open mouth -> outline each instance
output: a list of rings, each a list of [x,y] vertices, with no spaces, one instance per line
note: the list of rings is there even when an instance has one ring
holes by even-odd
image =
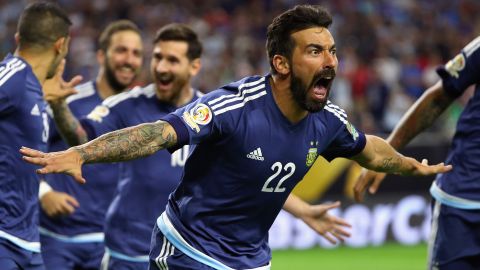
[[[312,88],[314,97],[319,100],[324,100],[327,96],[332,83],[334,78],[334,76],[332,76],[328,75],[317,79]]]

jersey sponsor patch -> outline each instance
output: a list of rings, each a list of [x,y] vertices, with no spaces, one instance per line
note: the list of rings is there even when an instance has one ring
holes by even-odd
[[[359,135],[355,127],[349,122],[347,122],[346,126],[348,131],[349,131],[353,138],[353,140],[355,140],[356,141],[359,136]]]
[[[97,106],[96,106],[94,110],[87,115],[87,118],[100,123],[102,122],[102,118],[108,115],[109,113],[109,108],[105,106],[101,105]]]
[[[210,108],[204,104],[200,103],[190,110],[190,114],[194,122],[201,125],[206,125],[210,122],[212,118],[212,114]]]
[[[461,53],[460,53],[451,60],[445,65],[445,68],[449,74],[453,77],[458,78],[459,76],[459,72],[464,69],[466,60],[465,59],[464,55]]]

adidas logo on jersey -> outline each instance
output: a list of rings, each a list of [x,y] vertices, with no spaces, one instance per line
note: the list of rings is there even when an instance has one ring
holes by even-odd
[[[253,159],[255,160],[264,161],[264,156],[263,158],[262,152],[260,147],[257,148],[257,149],[253,151],[248,154],[247,153],[247,158]]]
[[[38,116],[40,116],[40,112],[39,108],[37,104],[34,104],[36,105],[32,108],[31,113],[31,115]]]

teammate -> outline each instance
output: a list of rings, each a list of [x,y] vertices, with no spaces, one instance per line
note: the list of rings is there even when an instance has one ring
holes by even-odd
[[[180,184],[170,196],[165,212],[160,215],[155,226],[150,255],[150,269],[270,269],[271,254],[267,242],[269,229],[292,189],[302,179],[319,154],[330,160],[336,157],[348,157],[369,168],[392,173],[423,175],[447,171],[451,168],[442,164],[427,166],[397,153],[382,139],[359,132],[348,122],[344,111],[327,100],[338,64],[334,40],[328,29],[332,21],[330,14],[318,6],[301,5],[289,10],[274,19],[267,32],[267,50],[271,67],[271,74],[248,77],[225,86],[208,94],[153,123],[148,123],[106,134],[86,144],[61,152],[47,153],[27,148],[21,148],[25,161],[44,166],[37,173],[68,173],[81,183],[85,182],[80,170],[83,163],[124,161],[150,155],[165,147],[172,151],[187,144],[196,145],[187,159]],[[157,185],[163,184],[159,179]]]
[[[95,164],[85,168],[84,173],[92,182],[88,185],[82,186],[67,180],[65,175],[45,175],[47,185],[42,181],[41,186],[41,199],[40,226],[42,254],[46,269],[58,270],[65,269],[99,269],[104,252],[104,227],[105,215],[116,190],[118,175],[118,164]],[[134,23],[126,20],[119,20],[109,24],[101,34],[99,40],[99,49],[97,53],[97,59],[100,66],[96,79],[75,87],[78,93],[69,97],[66,103],[77,118],[89,113],[106,98],[123,91],[134,81],[142,66],[143,52],[143,46],[139,29]],[[68,148],[57,133],[54,125],[51,125],[48,149],[52,151],[58,151]],[[47,100],[52,89],[45,89]],[[51,108],[58,110],[63,107],[57,104]],[[55,119],[61,122],[66,120],[59,117]],[[56,112],[55,116],[61,116],[62,112]]]
[[[56,5],[44,2],[36,2],[26,7],[19,20],[15,37],[18,47],[13,55],[8,55],[0,64],[0,217],[0,269],[4,270],[19,269],[44,269],[40,253],[40,247],[38,229],[38,200],[39,180],[32,166],[25,164],[18,153],[17,147],[23,145],[44,149],[48,136],[48,120],[42,95],[42,86],[45,80],[53,76],[62,60],[68,52],[70,21],[65,12]]]
[[[439,174],[429,190],[433,198],[432,207],[432,212],[431,236],[429,240],[429,269],[439,269],[443,270],[454,269],[480,269],[480,233],[478,229],[480,224],[480,184],[478,180],[480,176],[480,162],[479,158],[480,144],[479,140],[480,128],[477,122],[480,118],[480,92],[476,85],[476,92],[467,104],[458,121],[457,127],[446,163],[453,165],[453,170],[447,173]],[[444,66],[438,68],[437,72],[442,79],[427,90],[408,111],[392,132],[387,140],[395,149],[400,149],[406,145],[417,135],[432,124],[453,101],[464,93],[469,86],[479,83],[480,63],[480,36],[471,42],[456,56]],[[375,193],[386,175],[364,171],[355,186],[355,196],[358,201],[362,201],[364,192],[368,187],[370,193]]]

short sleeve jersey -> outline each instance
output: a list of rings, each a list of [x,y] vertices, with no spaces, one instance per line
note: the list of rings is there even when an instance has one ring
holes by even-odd
[[[80,202],[80,206],[75,211],[72,215],[50,218],[41,208],[40,215],[40,223],[41,227],[58,234],[70,236],[89,233],[103,232],[105,216],[106,212],[115,192],[118,179],[118,164],[90,164],[82,169],[82,174],[90,182],[86,185],[80,185],[74,181],[68,176],[61,174],[49,174],[44,176],[45,179],[52,188],[57,191],[64,192],[73,196]],[[75,87],[78,93],[67,98],[68,105],[75,117],[80,118],[91,112],[96,106],[101,104],[103,101],[98,92],[94,81],[90,81]],[[48,152],[61,151],[68,148],[57,131],[53,119],[50,119],[50,123],[51,130],[48,145]]]
[[[316,113],[311,113],[297,124],[291,124],[284,116],[274,101],[268,75],[248,77],[207,94],[195,102],[186,106],[163,118],[173,126],[177,133],[179,146],[186,144],[196,145],[185,165],[184,173],[181,183],[170,198],[166,212],[173,225],[190,245],[209,256],[235,269],[245,269],[266,265],[270,259],[270,250],[267,243],[268,231],[292,189],[303,178],[318,156],[331,160],[337,157],[350,157],[362,151],[366,142],[364,134],[356,130],[348,121],[345,112],[337,106],[329,102],[324,109]]]
[[[441,76],[444,90],[453,97],[459,97],[470,85],[475,85],[475,91],[473,97],[469,100],[462,113],[458,121],[456,130],[448,157],[445,163],[453,165],[453,170],[447,173],[438,176],[436,181],[438,185],[442,190],[451,195],[466,199],[480,202],[480,97],[479,84],[480,80],[480,37],[478,37],[471,42],[456,56],[445,65],[439,68],[437,72]]]
[[[119,176],[117,192],[107,212],[105,224],[105,244],[111,251],[133,257],[149,255],[151,234],[157,216],[164,211],[169,194],[173,191],[180,181],[183,167],[189,152],[189,146],[188,145],[171,154],[167,151],[160,151],[148,157],[120,163]],[[149,122],[154,122],[169,113],[174,111],[178,108],[168,103],[160,102],[156,96],[154,84],[143,87],[137,87],[129,91],[105,99],[102,105],[98,106],[81,121],[83,126],[88,132],[90,140],[108,132]],[[195,91],[192,102],[201,94]]]
[[[8,55],[0,64],[0,202],[0,231],[19,238],[28,242],[38,242],[38,197],[39,179],[34,170],[38,168],[23,161],[19,150],[22,145],[35,149],[46,150],[46,142],[48,138],[48,117],[45,109],[46,105],[43,99],[43,95],[41,86],[28,63],[21,58]],[[29,248],[30,244],[26,243],[22,247],[38,252],[39,247],[35,243],[33,248]]]

